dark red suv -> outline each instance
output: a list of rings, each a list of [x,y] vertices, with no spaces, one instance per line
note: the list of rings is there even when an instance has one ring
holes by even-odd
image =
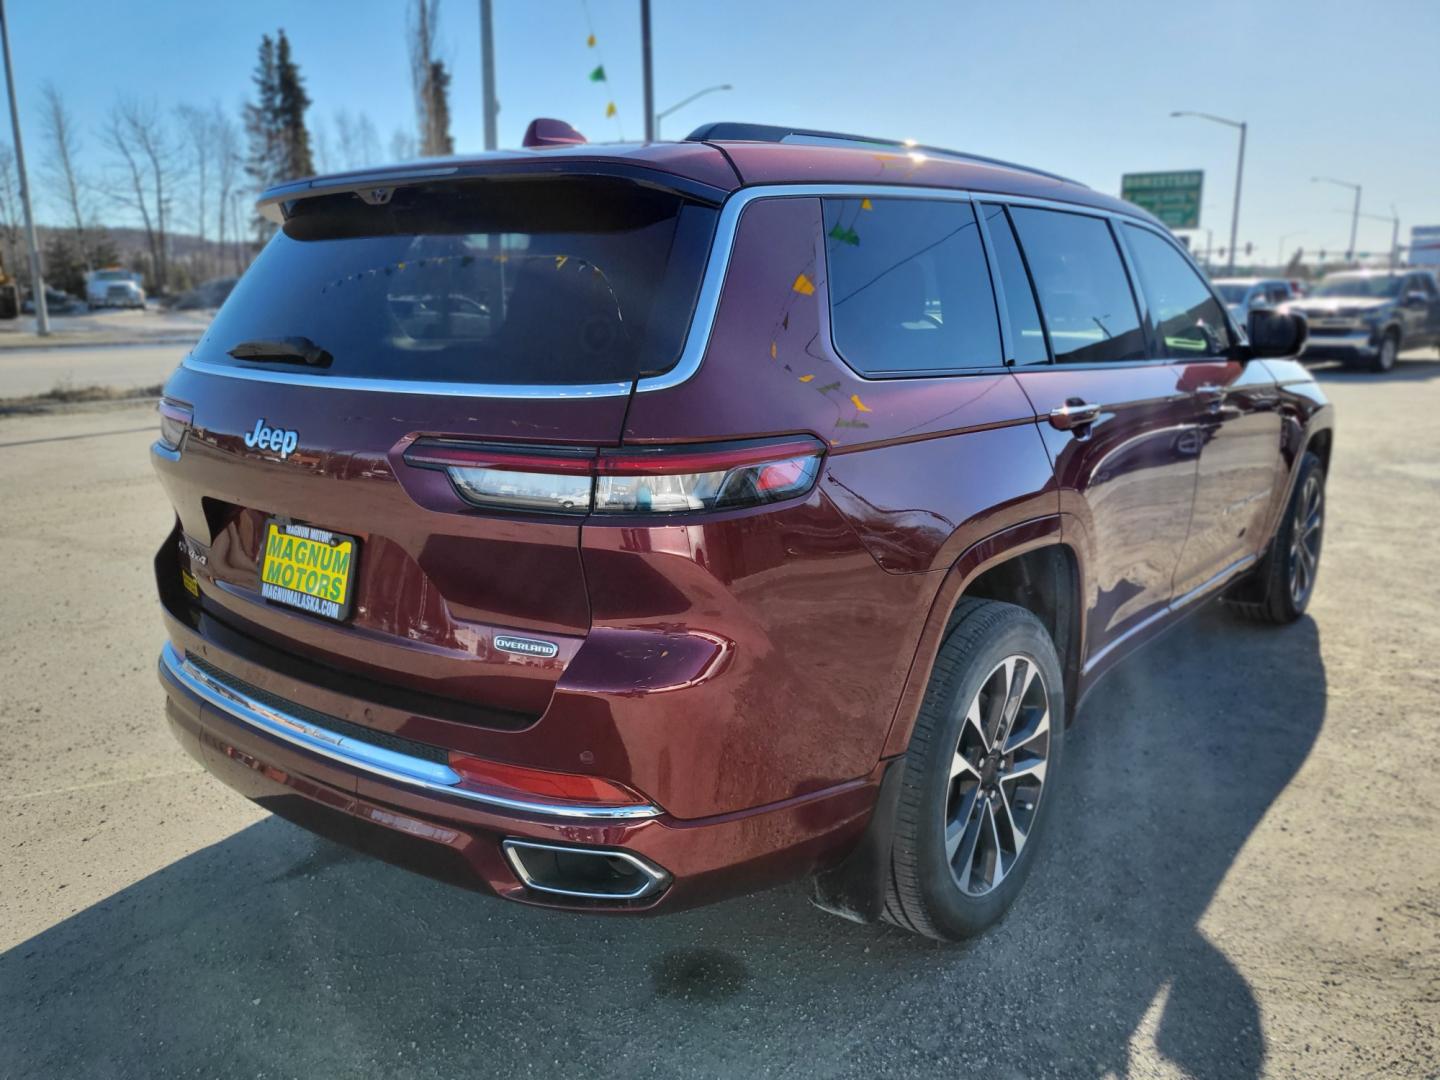
[[[1067,722],[1105,669],[1212,596],[1274,623],[1298,619],[1315,586],[1332,410],[1304,369],[1288,357],[1304,343],[1301,319],[1262,312],[1242,331],[1165,228],[1139,209],[1053,175],[961,154],[817,133],[722,123],[681,143],[536,149],[308,180],[269,191],[261,210],[281,227],[166,387],[154,463],[178,518],[155,563],[169,640],[159,664],[175,736],[218,778],[279,815],[403,865],[528,904],[601,911],[668,911],[808,875],[822,907],[944,938],[973,934],[1000,917],[1022,883],[1051,807]]]

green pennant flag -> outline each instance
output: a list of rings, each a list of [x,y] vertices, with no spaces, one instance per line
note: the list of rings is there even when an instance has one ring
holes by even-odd
[[[602,82],[606,81],[606,76],[603,64],[595,68],[590,74],[589,79],[593,82]]]

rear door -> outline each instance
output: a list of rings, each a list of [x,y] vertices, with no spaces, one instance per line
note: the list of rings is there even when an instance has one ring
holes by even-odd
[[[185,564],[198,582],[201,613],[275,670],[277,654],[310,666],[298,674],[343,671],[403,689],[470,703],[519,722],[537,718],[591,623],[578,537],[589,494],[567,499],[567,476],[525,465],[526,456],[562,461],[618,444],[634,380],[673,364],[682,346],[714,228],[715,208],[679,194],[613,177],[508,178],[305,198],[241,280],[196,349],[166,387],[167,397],[194,407],[193,426],[176,460],[157,459],[157,469],[180,518]],[[308,529],[338,548],[350,538],[354,577],[343,604],[296,606],[301,583],[334,567],[299,543]],[[280,559],[284,590],[263,587],[268,557]],[[446,467],[456,441],[467,444],[471,468]]]
[[[1281,430],[1277,388],[1263,362],[1238,362],[1222,305],[1175,244],[1156,230],[1128,223],[1120,229],[1144,295],[1155,332],[1158,355],[1180,371],[1180,385],[1191,393],[1200,448],[1193,515],[1173,581],[1176,598],[1216,585],[1257,553],[1264,541],[1274,487],[1280,475]],[[1267,285],[1273,298],[1284,285],[1273,281]]]
[[[1191,511],[1199,443],[1193,420],[1193,402],[1177,365],[1152,359],[1141,309],[1108,220],[1101,216],[1026,206],[984,207],[987,230],[1001,270],[1013,324],[1016,292],[1026,304],[1038,298],[1045,362],[1015,364],[1014,371],[1033,404],[1053,460],[1068,528],[1073,528],[1087,578],[1085,650],[1093,665],[1104,651],[1166,610]],[[1020,343],[1036,340],[1023,326],[1011,336]],[[1023,267],[1023,276],[1004,272],[1007,263]],[[1040,351],[1030,344],[1028,359],[1041,360]],[[1034,291],[1010,283],[1018,277]]]

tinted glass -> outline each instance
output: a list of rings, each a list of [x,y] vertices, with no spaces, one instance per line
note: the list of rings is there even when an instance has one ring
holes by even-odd
[[[985,216],[1000,279],[1003,287],[1012,342],[1013,361],[1018,364],[1048,363],[1049,355],[1031,284],[1010,224],[1003,208],[993,204],[982,204],[981,211]]]
[[[1037,289],[1057,362],[1088,363],[1146,359],[1145,339],[1124,267],[1105,220],[1063,212],[1017,207],[1010,209]]]
[[[1225,318],[1220,304],[1212,295],[1199,275],[1170,243],[1149,230],[1126,225],[1126,235],[1146,299],[1166,356],[1182,359],[1225,355],[1231,343]]]
[[[1313,295],[1319,297],[1391,298],[1399,295],[1402,279],[1398,276],[1380,275],[1338,274],[1328,276],[1320,282]]]
[[[576,384],[623,381],[673,366],[683,344],[713,231],[715,212],[672,195],[616,180],[561,178],[540,182],[511,179],[396,189],[389,203],[373,207],[352,194],[305,199],[237,284],[195,353],[198,359],[244,367],[303,370],[307,375],[506,384]],[[227,353],[241,342],[303,336],[334,357],[329,367],[234,361]]]
[[[938,370],[1001,364],[999,330],[988,269],[973,210],[968,202],[849,198],[823,200],[834,342],[838,352],[863,374]]]

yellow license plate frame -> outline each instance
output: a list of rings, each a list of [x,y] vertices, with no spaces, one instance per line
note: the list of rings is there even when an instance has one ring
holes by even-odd
[[[356,537],[277,518],[267,518],[262,536],[260,579],[261,596],[269,602],[305,612],[330,621],[342,622],[349,618],[353,604],[359,541]]]

